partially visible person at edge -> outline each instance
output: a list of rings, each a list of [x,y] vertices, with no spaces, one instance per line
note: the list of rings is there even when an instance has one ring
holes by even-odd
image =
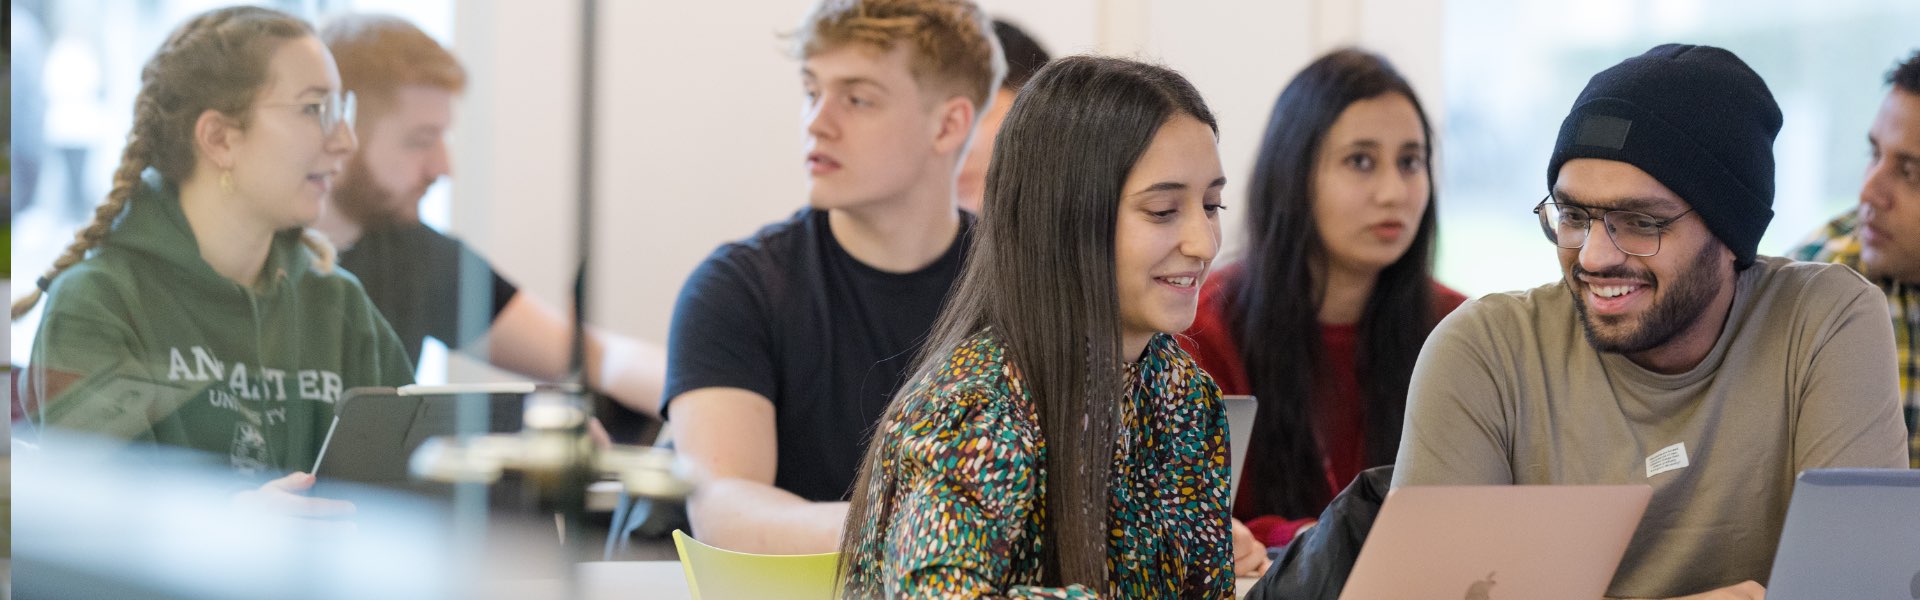
[[[992,31],[1003,50],[1006,66],[1006,74],[980,119],[975,138],[963,163],[956,183],[959,203],[962,208],[976,214],[981,212],[985,177],[997,134],[1018,93],[1031,79],[1036,72],[1051,60],[1050,54],[1024,30],[1005,20],[997,19],[992,21]]]
[[[896,396],[881,419],[856,481],[839,556],[845,595],[856,598],[1229,598],[1235,586],[1227,506],[1226,421],[1217,386],[1171,337],[1191,325],[1199,291],[1221,242],[1218,214],[1224,184],[1214,118],[1193,86],[1171,70],[1122,59],[1074,56],[1044,67],[1015,102],[989,168],[985,214],[971,259],[915,367],[913,382]]]
[[[360,113],[355,128],[361,147],[347,162],[316,226],[341,248],[339,263],[360,278],[369,296],[398,333],[410,358],[418,363],[424,338],[434,337],[453,349],[470,352],[502,369],[548,382],[567,378],[574,334],[570,315],[517,288],[467,245],[420,222],[418,207],[429,187],[452,172],[446,137],[452,125],[454,101],[464,89],[467,74],[453,54],[415,26],[394,16],[351,14],[328,20],[319,33],[338,61],[343,86],[360,100]],[[656,418],[665,374],[664,350],[654,345],[590,327],[587,331],[585,365],[590,384],[633,411]],[[465,299],[480,295],[485,313],[464,312]]]
[[[1227,394],[1251,394],[1260,402],[1233,514],[1268,547],[1283,547],[1313,522],[1334,496],[1366,468],[1391,463],[1399,447],[1408,382],[1421,347],[1435,324],[1466,299],[1432,278],[1437,218],[1431,168],[1433,149],[1430,125],[1411,86],[1383,57],[1358,49],[1340,49],[1319,58],[1294,77],[1275,102],[1248,190],[1245,258],[1222,269],[1204,288],[1195,324],[1182,341]]]
[[[1920,469],[1920,315],[1920,255],[1920,50],[1890,71],[1886,81],[1891,87],[1868,131],[1870,158],[1856,207],[1845,212],[1810,237],[1793,253],[1795,259],[1844,264],[1862,273],[1877,284],[1885,294],[1894,326],[1894,346],[1898,356],[1899,389],[1904,402],[1910,468]]]
[[[353,96],[343,91],[332,57],[306,22],[275,10],[235,6],[200,14],[174,30],[144,67],[130,135],[107,197],[32,292],[12,305],[17,319],[45,296],[46,306],[26,375],[23,403],[34,426],[85,431],[129,444],[178,446],[212,453],[250,484],[313,465],[344,389],[359,386],[401,386],[412,382],[412,368],[398,339],[351,275],[335,267],[332,247],[310,230],[344,161],[354,151]],[[352,512],[351,503],[301,496],[313,478],[296,471],[239,496],[295,515],[326,516]]]
[[[1763,79],[1731,52],[1713,47],[1667,43],[1602,71],[1590,80],[1561,126],[1547,170],[1548,196],[1532,207],[1561,264],[1563,279],[1531,290],[1489,295],[1464,305],[1437,326],[1420,354],[1410,385],[1405,430],[1391,485],[1648,484],[1653,496],[1607,590],[1611,598],[1762,598],[1797,474],[1807,469],[1837,467],[1892,468],[1907,466],[1888,311],[1881,292],[1848,267],[1757,256],[1757,246],[1772,216],[1775,139],[1782,115]]]

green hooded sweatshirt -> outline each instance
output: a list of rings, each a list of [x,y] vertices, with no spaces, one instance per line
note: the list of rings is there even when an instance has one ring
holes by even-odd
[[[361,386],[399,386],[411,383],[413,370],[399,340],[351,274],[337,269],[327,274],[314,269],[315,255],[301,244],[298,228],[276,233],[258,283],[251,289],[224,278],[203,260],[174,190],[151,170],[102,244],[88,257],[52,281],[29,367],[25,395],[30,418],[45,426],[90,432],[142,444],[179,446],[221,455],[239,473],[264,478],[312,468],[344,390]]]

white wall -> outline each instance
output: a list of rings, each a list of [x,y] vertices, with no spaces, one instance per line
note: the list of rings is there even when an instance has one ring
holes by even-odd
[[[803,205],[797,64],[785,55],[780,33],[791,30],[809,4],[803,0],[738,0],[726,2],[601,2],[595,273],[591,315],[596,323],[642,338],[664,341],[676,292],[686,276],[717,244],[744,236]],[[458,3],[456,50],[474,78],[455,125],[454,228],[526,289],[558,304],[567,296],[573,248],[578,5],[572,2],[471,1]],[[1162,0],[1067,0],[1042,2],[984,1],[989,12],[1019,22],[1057,56],[1093,50],[1157,60],[1188,75],[1216,112],[1222,127],[1222,152],[1230,180],[1245,180],[1272,102],[1293,73],[1321,51],[1353,42],[1383,50],[1414,81],[1433,115],[1441,115],[1439,0],[1292,0],[1213,2]],[[1229,223],[1229,247],[1239,230]]]
[[[469,72],[468,91],[456,107],[456,120],[451,139],[455,185],[453,228],[459,235],[480,246],[484,254],[521,285],[556,303],[564,297],[572,254],[576,196],[577,33],[578,5],[572,2],[469,1],[456,5],[456,53]]]

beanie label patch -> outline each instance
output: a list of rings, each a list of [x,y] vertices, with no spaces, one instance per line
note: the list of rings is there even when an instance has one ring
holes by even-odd
[[[1588,115],[1581,121],[1573,143],[1577,145],[1601,147],[1616,150],[1622,150],[1633,122],[1630,120],[1608,115]]]

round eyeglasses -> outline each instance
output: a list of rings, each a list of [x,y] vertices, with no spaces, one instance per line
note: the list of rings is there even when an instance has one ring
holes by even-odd
[[[329,136],[335,134],[339,126],[344,125],[351,129],[354,125],[356,109],[356,95],[350,91],[326,94],[318,101],[294,103],[263,105],[267,107],[300,107],[303,113],[316,119],[324,134]]]

